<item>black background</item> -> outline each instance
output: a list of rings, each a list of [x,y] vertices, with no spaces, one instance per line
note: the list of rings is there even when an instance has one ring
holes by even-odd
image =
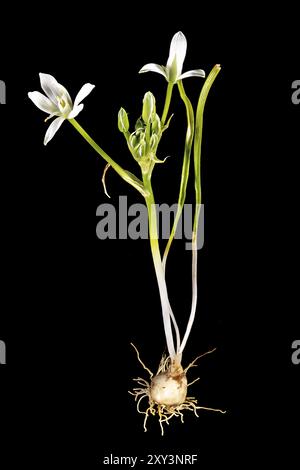
[[[13,468],[18,461],[37,469],[53,465],[73,468],[75,462],[86,468],[99,468],[105,455],[135,455],[185,453],[199,454],[198,466],[215,468],[220,462],[242,468],[246,462],[267,463],[281,457],[292,464],[296,451],[296,428],[299,423],[297,368],[291,362],[291,342],[299,337],[297,292],[298,238],[297,208],[298,192],[297,160],[300,107],[291,103],[291,82],[299,78],[299,53],[295,43],[296,25],[292,11],[271,11],[266,15],[249,7],[197,13],[192,4],[184,14],[171,5],[167,16],[159,6],[138,4],[97,12],[87,5],[83,11],[60,9],[39,14],[28,5],[24,12],[17,10],[22,22],[14,27],[15,40],[1,32],[2,55],[0,79],[7,83],[7,105],[1,106],[2,298],[0,338],[7,343],[7,365],[1,367],[1,448],[2,468]],[[203,151],[203,183],[205,210],[205,246],[199,256],[199,301],[196,322],[184,355],[185,365],[200,353],[217,346],[217,352],[201,361],[191,373],[202,378],[192,389],[201,405],[227,409],[226,415],[201,412],[199,419],[187,414],[183,425],[173,420],[161,438],[157,421],[150,417],[147,434],[143,432],[142,419],[127,391],[133,386],[132,379],[142,373],[129,342],[135,342],[148,366],[155,371],[165,346],[156,283],[147,241],[115,240],[99,241],[95,234],[95,208],[105,201],[117,205],[119,195],[128,195],[128,204],[142,201],[142,197],[110,171],[107,178],[111,201],[104,195],[100,179],[105,165],[67,122],[45,148],[43,114],[27,99],[27,91],[40,90],[38,72],[51,73],[74,97],[83,83],[90,82],[96,85],[77,121],[124,167],[138,174],[139,169],[132,159],[116,126],[119,107],[124,106],[133,122],[140,115],[143,94],[150,89],[155,94],[160,113],[167,84],[161,76],[152,74],[138,75],[138,69],[148,62],[165,63],[172,34],[181,29],[189,42],[184,71],[200,67],[208,72],[216,62],[223,66],[208,99],[205,113]],[[156,167],[153,179],[157,202],[176,202],[184,139],[184,111],[176,89],[173,104],[176,114],[160,148],[160,157],[171,156],[165,164]],[[176,241],[170,255],[167,273],[171,300],[182,330],[188,315],[190,296],[190,253],[184,250],[183,242]],[[184,85],[195,106],[201,84],[201,79],[186,79]],[[187,201],[193,202],[192,177]]]

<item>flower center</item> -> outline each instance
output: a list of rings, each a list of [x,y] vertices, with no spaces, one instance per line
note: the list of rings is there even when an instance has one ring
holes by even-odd
[[[57,96],[57,105],[60,112],[62,114],[65,116],[67,116],[70,111],[70,106],[68,101],[65,96]]]
[[[57,100],[58,106],[60,111],[63,112],[64,108],[65,108],[67,103],[66,102],[64,98],[62,97],[57,96]]]

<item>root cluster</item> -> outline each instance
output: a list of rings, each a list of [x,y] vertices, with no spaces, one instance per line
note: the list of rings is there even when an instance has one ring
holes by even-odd
[[[164,435],[164,424],[168,425],[170,420],[174,417],[179,417],[182,423],[184,422],[183,412],[186,410],[192,411],[198,418],[197,410],[205,410],[226,413],[224,410],[198,406],[196,397],[187,396],[184,393],[184,398],[181,403],[177,403],[172,405],[157,402],[153,398],[153,387],[156,378],[165,374],[169,377],[175,377],[177,381],[178,374],[186,381],[186,373],[189,368],[194,367],[197,360],[201,357],[214,351],[215,349],[208,352],[198,357],[193,361],[183,370],[180,365],[181,370],[173,372],[173,366],[169,357],[163,356],[160,362],[157,373],[154,375],[149,368],[145,366],[141,359],[137,348],[132,344],[137,354],[138,360],[150,376],[150,382],[140,377],[133,379],[137,384],[138,386],[128,393],[134,396],[137,403],[137,411],[140,413],[145,415],[143,424],[145,432],[147,431],[147,422],[149,415],[158,416],[161,431],[161,435]],[[145,410],[141,410],[141,403],[145,397],[149,403]],[[190,383],[187,383],[186,388],[196,382],[200,378],[197,378]]]

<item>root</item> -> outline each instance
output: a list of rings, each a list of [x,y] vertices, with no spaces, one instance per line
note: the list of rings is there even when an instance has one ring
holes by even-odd
[[[184,370],[185,374],[191,367],[195,367],[198,365],[196,364],[195,364],[197,360],[205,356],[214,352],[215,350],[216,352],[216,348],[215,348],[211,350],[206,352],[201,355],[197,356]]]
[[[149,373],[151,379],[153,376],[153,374],[149,368],[147,368],[140,358],[139,352],[135,345],[132,343],[130,343],[133,348],[135,349],[137,356],[137,358],[140,363],[145,370]]]
[[[194,412],[195,416],[199,417],[197,410],[204,410],[218,412],[224,414],[227,412],[220,409],[216,409],[208,407],[198,406],[196,397],[186,397],[185,401],[179,405],[173,406],[165,405],[157,403],[151,399],[151,382],[150,383],[146,380],[140,377],[133,379],[139,386],[128,392],[134,396],[137,403],[137,412],[145,415],[143,425],[145,433],[147,430],[147,423],[148,417],[158,415],[159,422],[162,436],[164,435],[164,429],[163,424],[169,425],[169,421],[174,417],[179,417],[181,422],[184,422],[183,412],[187,410]],[[171,359],[165,355],[163,355],[158,368],[157,373],[158,374],[167,372],[171,366]],[[131,343],[136,352],[138,360],[143,367],[149,374],[151,380],[153,376],[153,374],[149,368],[145,366],[145,365],[140,358],[139,352],[135,346]],[[200,358],[215,351],[214,349],[199,356],[193,361],[188,366],[184,371],[184,373],[190,368],[196,366],[195,362]],[[148,406],[145,411],[140,411],[140,403],[144,398],[148,398]],[[197,378],[186,385],[189,386],[195,383],[200,378]]]

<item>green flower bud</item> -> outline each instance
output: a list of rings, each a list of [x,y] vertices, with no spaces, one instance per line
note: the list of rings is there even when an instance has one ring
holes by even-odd
[[[153,121],[155,117],[156,113],[156,105],[154,96],[151,92],[147,92],[144,97],[143,102],[143,106],[142,115],[143,121],[147,124]]]
[[[140,117],[136,122],[135,126],[135,130],[137,131],[139,130],[143,130],[144,128],[144,123]]]
[[[142,139],[145,139],[145,133],[144,128],[142,129],[140,128],[139,130],[135,131],[135,133],[136,137],[140,140],[139,141]]]
[[[133,133],[129,138],[129,143],[132,149],[134,150],[137,146],[139,142],[139,138]]]
[[[156,114],[152,123],[152,132],[158,135],[162,134],[161,133],[161,122],[159,117],[158,114]]]
[[[153,134],[150,139],[150,149],[153,151],[155,151],[157,147],[159,140],[157,135],[155,134]]]
[[[145,140],[142,140],[140,144],[138,146],[137,151],[137,155],[139,158],[143,158],[146,154],[146,144]]]
[[[120,132],[124,133],[128,132],[129,128],[129,123],[128,116],[126,112],[122,107],[119,111],[118,116],[118,127],[120,131]]]

